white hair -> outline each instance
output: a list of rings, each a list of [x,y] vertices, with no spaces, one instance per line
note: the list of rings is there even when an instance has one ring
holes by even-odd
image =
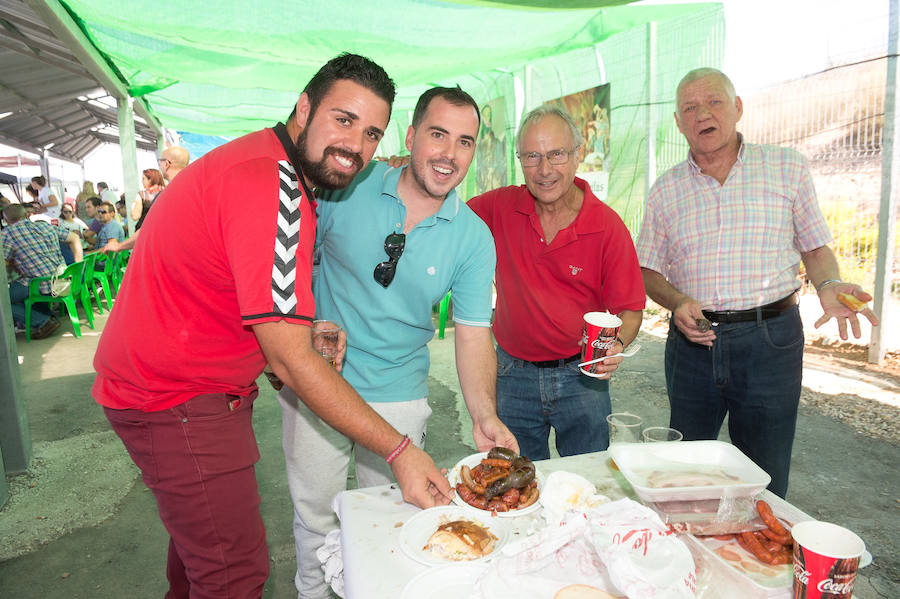
[[[689,71],[680,81],[676,90],[676,108],[683,87],[700,79],[712,76],[716,77],[720,80],[729,99],[732,103],[736,100],[736,95],[734,86],[730,79],[721,71],[717,69],[708,67],[701,67]]]
[[[549,105],[542,105],[529,112],[523,119],[518,132],[516,140],[516,150],[521,153],[521,147],[522,141],[529,127],[547,116],[555,116],[563,120],[570,130],[573,140],[574,147],[577,148],[584,144],[584,139],[582,134],[570,115],[563,110],[555,106]]]

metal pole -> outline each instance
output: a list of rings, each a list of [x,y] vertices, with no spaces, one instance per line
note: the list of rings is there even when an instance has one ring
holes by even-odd
[[[656,98],[657,52],[657,27],[655,22],[648,22],[646,26],[646,59],[647,81],[647,111],[646,120],[647,140],[644,205],[649,197],[649,192],[656,178],[656,139],[658,124],[658,111],[654,103]]]
[[[878,243],[876,263],[876,274],[874,294],[874,311],[881,322],[880,326],[872,328],[868,357],[870,363],[883,364],[886,349],[882,331],[891,330],[891,324],[885,321],[890,318],[890,312],[884,309],[891,297],[891,276],[894,259],[894,244],[897,215],[898,187],[898,179],[900,171],[900,146],[895,141],[895,134],[900,128],[900,114],[897,106],[898,54],[898,33],[900,33],[900,0],[890,0],[887,72],[882,153],[882,179],[878,231]]]
[[[33,451],[18,362],[18,355],[9,296],[5,291],[8,285],[5,269],[0,269],[0,289],[5,290],[0,296],[0,453],[2,453],[2,469],[7,473],[17,473],[26,471],[33,456]],[[1,498],[4,494],[0,488],[0,505],[5,501]],[[1,476],[3,481],[0,485],[5,487],[5,476]]]
[[[136,201],[139,188],[138,171],[136,151],[136,139],[135,135],[133,101],[130,97],[123,100],[117,100],[118,109],[119,140],[122,157],[124,189],[126,206],[128,230],[130,235],[134,234],[134,222],[131,216],[132,203]]]

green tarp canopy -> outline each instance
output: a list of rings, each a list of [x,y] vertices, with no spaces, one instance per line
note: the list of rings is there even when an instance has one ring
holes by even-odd
[[[235,136],[285,120],[306,82],[324,62],[345,50],[366,55],[382,65],[397,83],[398,92],[391,123],[379,151],[383,154],[400,152],[417,96],[433,85],[460,85],[482,105],[492,102],[506,126],[506,183],[522,182],[511,144],[521,115],[544,102],[609,83],[609,200],[635,232],[649,179],[684,156],[683,141],[672,125],[672,99],[678,79],[691,67],[721,65],[725,27],[720,3],[638,5],[614,0],[318,0],[296,1],[272,0],[237,1],[231,0],[26,0],[66,12],[132,97],[140,98],[163,126],[197,134]],[[466,199],[476,192],[472,168],[462,191]]]

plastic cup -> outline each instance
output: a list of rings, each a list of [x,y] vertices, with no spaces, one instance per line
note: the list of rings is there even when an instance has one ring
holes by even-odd
[[[620,318],[608,312],[588,312],[583,315],[584,322],[582,344],[581,363],[602,357],[614,345],[622,322]],[[579,368],[583,374],[597,378],[608,378],[608,372],[596,372],[597,368],[603,364],[600,362]]]
[[[683,437],[682,433],[675,429],[667,427],[648,427],[642,431],[642,438],[644,442],[666,442],[681,441]]]
[[[639,416],[628,413],[612,413],[606,417],[609,427],[610,444],[619,443],[636,443],[641,441],[641,433],[643,421]]]
[[[845,528],[831,523],[816,521],[807,521],[795,524],[790,531],[794,539],[793,555],[794,565],[793,596],[811,599],[819,599],[823,597],[850,599],[861,557],[865,549],[865,544],[856,534]]]
[[[340,324],[333,321],[325,320],[314,320],[312,330],[312,340],[313,348],[327,361],[334,366],[338,350],[341,328]]]

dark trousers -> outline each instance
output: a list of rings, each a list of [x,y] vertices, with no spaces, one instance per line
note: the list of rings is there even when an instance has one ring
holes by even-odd
[[[780,315],[766,320],[718,325],[714,329],[717,336],[711,349],[689,342],[671,320],[665,354],[665,371],[671,412],[670,426],[682,432],[685,440],[716,439],[726,414],[729,419],[728,429],[732,443],[771,476],[770,491],[784,498],[787,490],[792,446],[795,432],[801,384],[804,337],[798,307],[793,307]]]
[[[143,480],[155,495],[162,521],[170,535],[167,571],[170,587],[165,599],[207,599],[227,597],[260,598],[269,572],[269,562],[254,466],[259,456],[251,421],[253,396],[245,398],[218,393],[198,396],[174,408],[157,412],[105,409],[106,416],[141,471]]]

